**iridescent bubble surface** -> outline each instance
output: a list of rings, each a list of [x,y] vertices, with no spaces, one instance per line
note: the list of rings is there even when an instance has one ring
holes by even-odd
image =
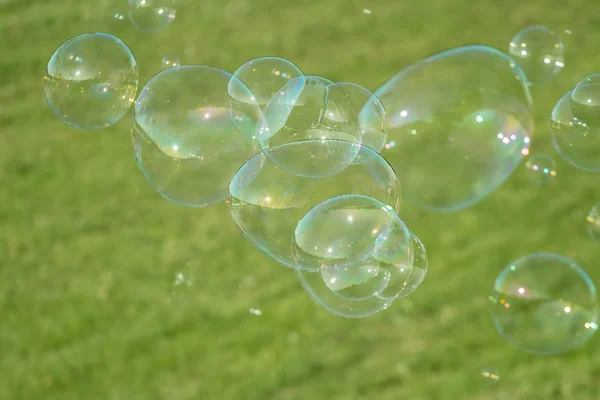
[[[297,272],[304,288],[308,295],[318,304],[334,314],[346,317],[355,318],[362,317],[376,313],[388,307],[396,300],[407,287],[411,274],[411,266],[413,262],[413,252],[410,234],[402,221],[394,212],[390,211],[394,216],[394,223],[392,227],[382,240],[378,243],[379,251],[375,251],[372,256],[359,262],[342,267],[333,267],[323,268],[319,271],[308,271],[298,268]]]
[[[600,128],[594,128],[578,118],[573,114],[572,97],[572,91],[569,91],[559,99],[552,111],[549,121],[549,125],[551,133],[553,146],[562,158],[576,167],[590,171],[600,171],[600,157],[598,157],[600,150]]]
[[[256,139],[256,134],[264,124],[264,119],[262,110],[278,91],[284,87],[289,80],[304,75],[298,67],[289,61],[278,57],[262,57],[247,62],[235,71],[226,91],[230,115],[233,122],[240,132],[249,138]],[[257,139],[267,139],[270,131],[262,130],[268,136]]]
[[[461,47],[438,54],[416,63],[399,72],[375,92],[386,109],[389,123],[387,143],[381,153],[395,169],[405,190],[406,199],[415,205],[431,210],[449,212],[465,208],[482,200],[508,178],[528,151],[533,126],[531,118],[531,99],[524,73],[507,55],[490,47],[477,45]]]
[[[588,231],[591,238],[597,241],[600,241],[600,202],[592,207],[587,216],[586,219],[588,226]]]
[[[146,84],[135,104],[132,126],[132,136],[135,157],[140,169],[153,188],[164,197],[177,204],[192,207],[202,207],[221,201],[226,198],[230,181],[239,167],[258,151],[256,144],[239,133],[229,118],[224,95],[231,77],[227,71],[205,66],[194,65],[170,68],[159,73]]]
[[[584,270],[568,258],[553,253],[537,253],[528,255],[510,263],[495,280],[493,293],[490,298],[494,323],[499,333],[512,345],[524,351],[539,354],[554,354],[566,352],[582,345],[594,334],[598,326],[598,306],[595,286]]]
[[[287,143],[269,148],[251,158],[237,173],[232,180],[229,189],[229,205],[232,218],[244,234],[256,247],[275,260],[293,269],[295,263],[292,252],[292,239],[299,221],[312,209],[319,204],[331,198],[350,194],[370,196],[397,210],[400,203],[400,184],[391,166],[379,155],[369,148],[349,142],[328,140],[308,140]],[[346,164],[345,155],[354,147],[358,147],[357,154],[366,161],[359,164]],[[289,171],[304,171],[304,175]]]
[[[528,82],[533,85],[537,85],[545,83],[549,81],[559,74],[564,66],[564,46],[562,41],[556,33],[547,27],[541,26],[533,26],[525,29],[518,33],[511,41],[509,45],[509,53],[519,64],[525,72]]]
[[[571,110],[575,118],[584,123],[592,129],[600,129],[600,74],[594,74],[587,77],[578,83],[571,93]]]
[[[129,11],[128,16],[133,25],[140,30],[147,33],[156,32],[163,30],[176,18],[175,0],[128,0],[129,6]]]
[[[180,66],[180,61],[178,57],[174,55],[167,55],[169,56],[164,56],[162,60],[162,68],[165,69]]]
[[[89,33],[76,36],[68,40],[57,49],[49,60],[44,78],[44,91],[49,106],[58,117],[69,125],[83,129],[96,129],[109,126],[119,121],[135,101],[139,74],[136,62],[132,53],[125,43],[116,37],[105,33]]]
[[[528,158],[525,164],[527,172],[527,176],[532,182],[544,184],[552,181],[557,175],[555,161],[549,156],[541,154],[536,154]]]

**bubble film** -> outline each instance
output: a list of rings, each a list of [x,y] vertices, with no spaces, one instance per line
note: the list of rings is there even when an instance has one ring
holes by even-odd
[[[528,158],[525,165],[527,170],[527,177],[533,182],[543,184],[551,182],[557,175],[555,161],[549,156],[541,154],[538,155],[534,155]]]
[[[176,18],[175,0],[128,0],[129,6],[129,11],[128,15],[132,24],[141,31],[148,33],[157,32],[163,30]]]

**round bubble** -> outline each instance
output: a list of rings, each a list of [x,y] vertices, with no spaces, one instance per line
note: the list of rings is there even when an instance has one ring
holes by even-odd
[[[387,110],[389,126],[387,142],[381,152],[397,172],[405,190],[406,199],[416,205],[430,210],[448,212],[459,210],[479,202],[508,178],[528,151],[530,136],[533,130],[531,98],[523,71],[505,54],[490,47],[477,45],[461,47],[438,54],[416,63],[399,72],[375,92]]]
[[[175,0],[128,0],[129,4],[129,18],[133,25],[140,30],[147,33],[156,32],[163,30],[176,18]]]
[[[259,150],[256,144],[239,134],[229,117],[224,97],[231,74],[222,70],[205,66],[194,65],[170,68],[159,73],[146,84],[135,104],[132,127],[132,136],[135,157],[141,171],[154,189],[170,201],[184,206],[202,207],[224,200],[227,196],[229,184],[236,171]]]
[[[574,117],[579,121],[583,122],[592,129],[600,129],[600,74],[594,74],[587,77],[577,84],[571,93],[571,109]]]
[[[379,153],[384,147],[387,137],[387,130],[388,124],[386,111],[381,102],[371,91],[360,85],[354,83],[344,82],[335,84],[345,92],[354,107],[358,112],[358,118],[359,128],[361,132],[361,143],[371,148]]]
[[[492,383],[496,382],[500,380],[500,375],[497,369],[495,368],[484,368],[481,372],[481,376],[487,380],[487,381]]]
[[[165,69],[180,66],[180,61],[178,57],[174,55],[167,55],[169,56],[164,56],[162,60],[162,65],[163,69]]]
[[[258,248],[273,259],[290,268],[295,266],[292,241],[297,225],[308,212],[322,202],[341,195],[350,194],[370,196],[389,206],[394,210],[398,209],[400,202],[400,184],[391,166],[378,154],[368,148],[351,142],[328,140],[308,140],[287,143],[267,149],[251,158],[237,173],[232,180],[229,189],[229,205],[232,218],[247,238]],[[357,153],[365,161],[359,164],[347,163],[345,157],[354,147],[358,148]],[[289,171],[304,171],[303,175]]]
[[[514,57],[523,69],[530,84],[537,85],[545,83],[551,80],[561,71],[564,66],[564,46],[562,41],[556,33],[548,28],[543,26],[533,26],[525,29],[518,33],[511,41],[509,45],[509,54]]]
[[[600,158],[597,156],[600,151],[600,127],[594,128],[578,118],[573,114],[572,99],[572,91],[569,91],[559,99],[552,111],[549,122],[553,145],[561,157],[574,166],[585,170],[597,172],[600,171]]]
[[[402,298],[407,296],[416,290],[422,283],[427,273],[428,267],[428,260],[426,248],[420,239],[415,234],[411,232],[411,236],[412,244],[405,247],[412,252],[412,256],[408,258],[397,257],[398,260],[412,261],[412,263],[407,262],[396,266],[396,269],[402,272],[409,271],[409,274],[405,282],[405,286],[399,293],[397,297]],[[375,259],[382,259],[380,258],[377,250],[375,254]],[[382,245],[378,248],[381,249]],[[397,240],[396,243],[400,243]]]
[[[588,225],[588,231],[591,238],[597,241],[600,241],[600,202],[592,207],[588,214],[586,218]]]
[[[310,210],[299,222],[295,229],[293,239],[295,266],[302,269],[314,271],[333,267],[340,269],[357,263],[371,256],[375,250],[377,241],[389,234],[394,222],[394,213],[390,206],[374,198],[362,195],[343,195],[326,200]],[[410,240],[409,232],[406,231],[405,243]],[[360,269],[367,271],[369,267]]]
[[[539,354],[555,354],[565,352],[581,345],[589,339],[597,329],[598,317],[598,306],[595,287],[586,272],[571,260],[560,255],[549,253],[535,253],[512,262],[503,270],[494,283],[494,289],[490,299],[493,305],[492,311],[494,323],[499,333],[512,345],[524,351]]]
[[[541,154],[537,155],[534,155],[528,158],[525,165],[527,170],[527,176],[532,182],[544,184],[552,181],[557,175],[555,161],[549,156]]]
[[[226,98],[231,119],[239,131],[249,138],[256,139],[256,133],[264,124],[264,118],[262,110],[273,97],[290,80],[304,75],[298,67],[289,61],[281,58],[273,57],[263,57],[249,61],[236,70],[233,75],[233,79],[229,82],[226,93]]]
[[[409,232],[404,224],[396,214],[390,211],[394,216],[394,222],[393,226],[378,245],[379,251],[374,251],[373,256],[354,264],[343,267],[333,267],[323,268],[319,271],[308,271],[298,268],[297,273],[306,292],[315,302],[331,312],[340,316],[356,318],[373,314],[386,308],[396,300],[406,288],[410,280],[413,250]]]
[[[97,129],[109,126],[119,121],[135,101],[139,75],[137,64],[132,53],[125,43],[116,37],[103,33],[89,33],[76,36],[68,40],[57,49],[49,60],[44,78],[44,88],[47,101],[53,112],[66,123],[77,128],[88,129]]]

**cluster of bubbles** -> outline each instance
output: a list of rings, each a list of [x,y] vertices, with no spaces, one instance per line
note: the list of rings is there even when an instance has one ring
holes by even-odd
[[[255,248],[296,273],[307,294],[327,311],[346,317],[363,317],[380,311],[413,292],[422,283],[428,268],[426,248],[399,216],[401,196],[423,209],[441,212],[456,211],[477,203],[503,183],[523,160],[531,181],[549,183],[557,174],[553,158],[542,154],[530,155],[533,126],[530,87],[551,81],[564,67],[564,46],[557,34],[545,27],[530,27],[519,33],[509,44],[508,54],[484,45],[463,46],[431,56],[398,72],[374,92],[357,84],[308,75],[292,62],[276,57],[262,57],[243,64],[233,73],[202,65],[181,65],[176,56],[163,57],[163,70],[149,80],[136,97],[139,72],[131,50],[117,37],[102,33],[82,34],[63,43],[50,58],[44,82],[48,104],[59,118],[77,128],[96,129],[112,125],[122,118],[132,105],[131,138],[138,167],[150,185],[167,200],[186,207],[204,207],[226,200],[233,221]],[[584,271],[572,261],[556,254],[536,253],[510,263],[497,279],[490,299],[495,326],[510,344],[527,351],[542,354],[560,353],[583,344],[597,329],[598,308],[594,286]],[[562,97],[552,112],[550,123],[554,145],[563,158],[576,166],[593,171],[600,170],[595,152],[600,118],[600,75],[591,75]],[[144,32],[163,30],[176,16],[171,1],[130,0],[130,20]],[[600,232],[599,205],[588,214],[590,233]],[[173,287],[190,287],[191,281],[179,275]],[[493,381],[500,379],[497,372],[488,369],[481,374]]]

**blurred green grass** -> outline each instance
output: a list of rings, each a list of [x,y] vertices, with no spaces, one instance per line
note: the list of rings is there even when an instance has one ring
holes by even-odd
[[[570,167],[556,156],[549,141],[546,121],[554,102],[581,78],[598,70],[600,4],[590,1],[551,2],[423,0],[419,2],[338,0],[293,2],[269,0],[209,0],[182,4],[175,22],[157,35],[138,32],[126,21],[115,21],[112,15],[126,11],[126,0],[73,1],[1,0],[0,5],[0,127],[3,143],[0,149],[0,380],[0,399],[512,399],[600,399],[597,337],[578,350],[561,356],[535,357],[510,348],[493,329],[486,302],[496,276],[509,261],[532,252],[551,251],[573,258],[599,283],[599,245],[587,237],[584,217],[600,197],[596,175]],[[41,80],[49,55],[66,39],[82,32],[103,31],[117,35],[130,45],[139,63],[142,83],[160,70],[161,57],[176,53],[184,64],[206,64],[232,71],[251,58],[270,54],[290,59],[308,73],[363,84],[373,90],[399,69],[428,55],[463,44],[482,43],[503,49],[521,28],[539,24],[574,31],[567,41],[567,67],[553,83],[533,89],[536,125],[532,153],[548,153],[556,158],[559,176],[551,186],[531,185],[520,168],[505,185],[475,207],[455,214],[433,214],[404,204],[403,217],[428,248],[431,268],[424,283],[413,295],[374,317],[351,321],[330,315],[310,301],[291,272],[275,264],[246,242],[234,227],[223,204],[200,210],[183,209],[161,199],[146,183],[134,165],[126,119],[110,129],[93,132],[75,130],[60,122],[45,105]],[[175,305],[169,298],[173,277],[180,271],[194,271],[194,288]],[[500,370],[500,381],[490,385],[479,373],[488,366]],[[261,316],[250,313],[250,307],[262,310]]]

